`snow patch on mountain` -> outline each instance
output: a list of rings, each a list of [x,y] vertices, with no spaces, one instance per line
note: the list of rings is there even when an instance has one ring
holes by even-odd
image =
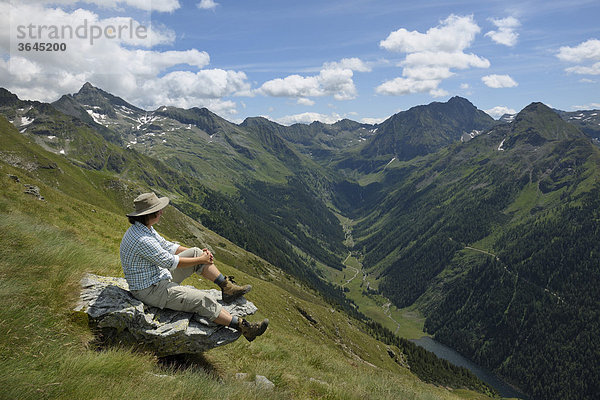
[[[478,136],[483,132],[479,130],[474,130],[469,133],[465,133],[461,136],[460,141],[463,142],[467,142],[472,139]]]
[[[105,114],[101,114],[94,111],[94,109],[100,108],[95,106],[93,109],[86,109],[87,113],[91,116],[93,120],[97,123],[105,126],[108,125],[106,121],[107,116]]]
[[[506,139],[503,139],[499,146],[498,146],[497,150],[500,151],[504,151],[505,149],[503,147],[504,143]]]
[[[31,119],[27,117],[21,117],[21,121],[20,124],[21,126],[25,126],[30,124],[34,122],[35,120],[36,119]]]

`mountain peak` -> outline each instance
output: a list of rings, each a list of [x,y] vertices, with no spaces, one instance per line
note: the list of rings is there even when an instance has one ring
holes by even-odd
[[[256,117],[248,117],[239,125],[245,127],[250,127],[263,126],[265,125],[281,127],[282,125],[279,124],[264,117],[260,116]]]
[[[76,94],[78,95],[82,95],[87,94],[99,92],[101,93],[105,93],[100,89],[94,86],[89,82],[85,82],[85,83]]]
[[[20,100],[19,99],[17,95],[3,88],[0,88],[0,105],[13,105],[18,104]]]
[[[538,122],[542,120],[546,122],[562,122],[562,120],[558,114],[553,110],[551,108],[540,102],[532,102],[527,106],[520,111],[515,117],[515,124],[530,122],[531,123]]]
[[[139,112],[143,112],[145,111],[131,104],[119,97],[111,94],[101,89],[94,86],[89,82],[86,82],[77,93],[72,96],[76,101],[85,106],[96,107],[104,113],[113,117],[115,116],[114,107],[119,106],[125,107]]]
[[[448,100],[447,103],[451,104],[452,103],[458,103],[467,104],[473,106],[473,105],[468,99],[458,96],[454,96]]]
[[[520,142],[535,146],[539,146],[546,142],[569,139],[583,136],[583,133],[573,126],[564,121],[556,112],[546,105],[540,102],[533,102],[527,106],[516,115],[511,125],[511,130],[510,139],[506,142],[506,146],[511,147],[515,144]]]
[[[486,130],[496,124],[494,119],[474,106],[469,100],[456,96],[445,102],[433,102],[427,105],[416,106],[394,115],[378,125],[377,135],[361,150],[361,155],[372,158],[378,157],[387,158],[396,157],[402,160],[406,160],[433,152],[449,144],[459,141],[464,133]]]

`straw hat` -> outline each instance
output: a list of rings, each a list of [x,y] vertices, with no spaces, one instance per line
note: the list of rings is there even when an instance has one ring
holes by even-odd
[[[152,193],[145,193],[138,196],[134,201],[135,211],[131,213],[127,214],[127,216],[138,216],[150,214],[160,210],[167,206],[169,203],[169,198],[165,197],[158,198],[155,193],[151,192]]]

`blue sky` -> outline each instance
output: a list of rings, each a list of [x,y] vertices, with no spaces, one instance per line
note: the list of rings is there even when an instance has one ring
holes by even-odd
[[[497,118],[504,112],[516,112],[535,100],[563,110],[600,108],[599,88],[600,76],[600,2],[583,0],[559,1],[371,1],[363,0],[286,2],[282,1],[156,0],[16,1],[0,3],[3,22],[0,32],[0,85],[26,99],[53,101],[63,94],[75,92],[87,81],[149,111],[165,104],[183,107],[205,106],[234,123],[250,116],[264,116],[284,124],[317,120],[332,122],[343,118],[376,123],[401,110],[435,101],[445,101],[458,94]],[[106,31],[91,44],[89,38],[51,36],[50,26],[79,28],[84,22],[104,29],[132,24],[149,29],[144,37],[109,37]],[[64,42],[68,50],[55,52],[25,51],[17,49],[21,42]]]

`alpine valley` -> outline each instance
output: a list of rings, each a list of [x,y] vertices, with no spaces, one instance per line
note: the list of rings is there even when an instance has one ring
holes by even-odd
[[[6,176],[23,176],[54,194],[54,198],[88,205],[106,215],[122,216],[140,190],[151,190],[172,200],[171,220],[158,229],[173,238],[210,246],[233,269],[275,287],[268,294],[284,293],[272,302],[291,310],[287,325],[298,314],[318,329],[303,331],[316,342],[334,337],[346,357],[365,360],[380,371],[416,376],[415,381],[398,383],[401,392],[370,392],[376,398],[485,398],[493,392],[469,373],[434,358],[372,319],[367,308],[361,307],[362,298],[424,316],[424,332],[509,381],[533,399],[595,399],[600,391],[600,187],[599,110],[562,112],[534,102],[516,114],[495,120],[461,97],[411,108],[372,126],[344,119],[334,124],[313,123],[284,126],[258,116],[235,125],[204,108],[184,109],[164,106],[152,111],[143,110],[86,82],[80,91],[49,104],[23,100],[0,88],[0,166]],[[289,373],[276,375],[284,397],[362,398],[360,393],[325,387],[319,379],[304,387]],[[329,331],[325,321],[338,313],[360,328],[356,330],[378,340],[361,349],[358,337],[348,341],[334,321]],[[20,201],[15,193],[3,195],[0,212],[7,217],[18,212]],[[116,251],[121,231],[110,232],[106,251]],[[270,363],[285,360],[292,356],[263,349]],[[350,286],[352,268],[361,280],[358,298]],[[318,317],[319,310],[298,300],[329,306],[331,313]],[[328,369],[316,355],[306,362],[320,370]],[[375,349],[381,347],[386,361],[376,362]],[[3,233],[3,240],[17,244],[18,240]]]

